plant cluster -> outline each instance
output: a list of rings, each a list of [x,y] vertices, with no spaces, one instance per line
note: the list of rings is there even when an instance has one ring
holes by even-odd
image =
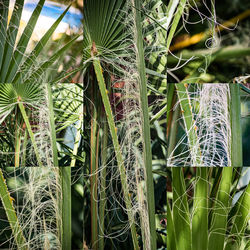
[[[83,33],[71,36],[63,35],[60,40],[51,41],[51,37],[71,6],[68,6],[40,40],[34,43],[31,38],[41,11],[47,1],[40,0],[24,30],[20,32],[20,23],[25,0],[16,0],[12,14],[9,13],[9,0],[0,2],[0,189],[0,248],[15,249],[133,249],[208,250],[221,249],[228,250],[249,248],[250,194],[249,169],[244,167],[249,161],[245,139],[249,130],[249,106],[250,88],[245,64],[249,66],[250,50],[243,31],[249,23],[249,10],[219,12],[222,4],[213,1],[183,0],[87,0],[81,5],[78,0],[75,6],[83,6]],[[240,32],[239,41],[235,40],[234,32]],[[238,28],[238,22],[244,24]]]

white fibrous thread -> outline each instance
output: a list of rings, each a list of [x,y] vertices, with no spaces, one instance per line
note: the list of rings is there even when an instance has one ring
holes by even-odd
[[[53,166],[52,155],[52,148],[51,141],[52,141],[51,137],[50,126],[48,118],[48,114],[50,113],[48,107],[48,96],[46,88],[46,86],[44,86],[44,96],[43,101],[44,105],[43,108],[39,108],[39,136],[38,134],[40,140],[39,149],[41,153],[41,159],[44,163],[45,166],[49,167]]]
[[[116,50],[109,50],[106,48],[101,48],[97,46],[97,51],[102,51],[99,58],[104,72],[106,72],[114,78],[111,82],[112,92],[119,92],[119,102],[122,103],[122,111],[113,106],[113,112],[118,134],[121,149],[126,170],[126,174],[132,206],[131,210],[137,223],[142,230],[145,238],[145,249],[150,249],[150,238],[148,212],[148,206],[146,196],[145,187],[146,173],[143,158],[142,113],[140,99],[139,76],[137,68],[135,39],[137,31],[134,24],[133,7],[127,2],[127,6],[124,10],[126,18],[122,20],[127,34],[133,34],[133,37],[129,37],[120,41],[120,51],[122,56],[119,56]],[[91,175],[98,175],[98,202],[100,202],[101,196],[101,192],[105,192],[107,201],[104,216],[108,216],[111,224],[112,219],[116,218],[124,225],[122,229],[118,229],[111,233],[106,232],[101,232],[105,238],[115,238],[118,240],[120,235],[125,233],[130,230],[130,223],[120,214],[120,207],[126,212],[126,208],[124,202],[124,195],[121,188],[121,182],[120,175],[111,140],[107,146],[108,162],[101,164],[99,163],[98,170]],[[156,32],[144,37],[149,46],[145,52],[145,61],[155,62],[158,57],[162,57],[159,69],[168,73],[174,77],[172,72],[180,67],[181,58],[177,65],[172,69],[166,69],[166,57],[167,53],[165,44],[166,38],[166,31],[162,30],[152,19],[146,18],[147,20],[143,22],[143,28],[147,28],[148,24],[153,23]],[[225,159],[219,154],[220,148],[214,149],[213,156],[209,158],[208,153],[208,141],[210,144],[210,139],[204,139],[199,129],[204,129],[206,125],[206,121],[201,119],[205,111],[200,109],[195,116],[198,138],[198,142],[202,143],[201,149],[203,153],[202,160],[206,161],[205,164],[215,163],[222,164],[227,161],[227,151],[225,151]],[[150,5],[150,1],[145,1],[146,3],[141,10],[161,23],[159,19],[163,18],[167,19],[168,24],[165,28],[169,29],[171,26],[171,19],[167,18],[160,2],[154,5],[154,10]],[[177,156],[171,155],[168,160],[168,166],[173,165],[178,165],[184,163],[190,163],[190,159],[183,152]],[[215,126],[224,125],[224,118],[228,115],[223,113],[224,117],[219,117],[219,109],[213,119],[220,119]],[[102,186],[104,181],[101,172],[105,170],[109,181]],[[214,129],[208,128],[208,136],[213,136],[215,141],[217,134],[211,135]],[[198,100],[202,87],[191,100],[195,98]],[[225,128],[221,136],[228,133],[228,123]],[[117,90],[114,84],[121,85],[125,85]],[[177,146],[184,141],[188,137],[183,137]],[[151,76],[153,82],[160,77]],[[194,146],[194,151],[198,149],[201,144]],[[161,47],[161,52],[157,51],[156,46]],[[166,84],[166,78],[159,80]],[[165,88],[164,84],[158,90],[160,91]],[[218,92],[217,95],[221,95],[225,98],[224,94]],[[189,152],[187,142],[186,149],[186,153]],[[221,102],[218,97],[218,108]],[[177,6],[174,5],[172,13]],[[203,14],[202,21],[206,18]],[[85,51],[90,50],[89,46]],[[210,106],[214,106],[213,101]],[[106,225],[107,228],[112,225]],[[152,84],[148,81],[149,86]],[[97,126],[101,125],[100,121]],[[134,6],[133,0],[131,3]],[[223,146],[227,144],[226,141]]]
[[[229,107],[230,101],[230,92],[228,84],[196,84],[196,88],[194,92],[189,92],[189,98],[192,104],[193,120],[193,125],[192,129],[195,129],[197,138],[196,143],[190,151],[190,147],[188,139],[189,131],[188,132],[185,126],[185,134],[176,144],[176,146],[168,159],[168,166],[189,166],[199,158],[200,166],[230,166],[231,164],[230,150],[231,131]],[[180,145],[185,147],[184,148],[181,153],[175,155],[176,151]],[[201,156],[197,155],[200,150]],[[179,105],[180,99],[179,102],[175,105]]]
[[[129,196],[131,200],[131,210],[128,212],[124,202],[125,197],[120,185],[121,179],[119,170],[115,160],[115,156],[105,163],[99,166],[97,172],[91,174],[98,174],[98,193],[105,192],[108,206],[107,205],[105,211],[105,216],[109,216],[111,222],[114,215],[124,224],[123,228],[110,233],[106,232],[102,232],[105,238],[115,238],[119,241],[119,236],[130,231],[130,221],[119,214],[121,208],[126,213],[132,213],[136,224],[142,229],[145,241],[145,249],[150,249],[150,238],[148,213],[147,202],[145,191],[145,184],[146,176],[145,165],[143,159],[142,117],[142,113],[140,101],[139,74],[137,68],[136,53],[134,37],[136,37],[134,23],[134,18],[132,9],[130,3],[125,6],[126,17],[124,21],[126,29],[130,29],[129,34],[133,34],[133,37],[128,37],[126,41],[121,41],[121,43],[129,43],[128,47],[124,47],[124,54],[128,55],[125,59],[121,57],[115,62],[110,60],[108,56],[104,56],[114,52],[106,50],[101,59],[102,67],[114,78],[111,84],[114,93],[117,93],[118,102],[123,105],[121,109],[117,108],[118,103],[114,104],[113,109],[114,119],[116,124],[120,147],[123,156],[123,160],[126,171],[126,176],[129,192]],[[110,180],[105,187],[101,186],[103,182],[101,173],[106,167],[106,174]],[[108,155],[113,151],[113,145],[107,145]],[[115,75],[114,68],[119,69],[119,73]]]
[[[230,145],[231,131],[229,109],[230,92],[228,84],[204,84],[200,92],[200,108],[196,118],[198,129],[198,133],[199,143],[201,148],[202,154],[202,160],[205,166],[231,166],[230,153]]]
[[[39,90],[39,96],[37,96],[36,100],[31,103],[32,104],[28,103],[25,108],[27,114],[30,113],[29,117],[29,121],[32,128],[32,132],[35,138],[35,142],[38,150],[39,156],[44,166],[50,167],[53,166],[52,157],[51,132],[50,132],[48,103],[48,96],[46,90],[46,84],[41,84],[41,86],[36,85]],[[27,159],[31,162],[32,166],[37,166],[36,160],[36,156],[34,150],[34,148],[30,140],[31,146],[21,150],[23,154],[25,150],[27,154]],[[29,84],[26,85],[29,86]]]
[[[16,184],[14,194],[10,194],[16,198],[13,202],[19,223],[26,241],[25,246],[18,246],[36,250],[41,249],[61,249],[60,236],[61,217],[58,209],[61,198],[61,189],[59,183],[59,177],[58,168],[42,167],[27,167],[25,168],[21,168],[13,171],[13,176],[8,181],[14,180]],[[17,249],[15,244],[14,235],[7,241],[10,241],[10,249]]]

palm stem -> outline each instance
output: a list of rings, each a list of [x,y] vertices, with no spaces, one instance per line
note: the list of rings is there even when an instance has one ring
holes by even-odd
[[[208,245],[208,249],[210,250],[219,249],[223,249],[224,245],[227,221],[228,209],[229,202],[230,196],[230,192],[232,177],[233,168],[231,167],[224,167],[222,171],[222,174],[220,183],[215,202],[213,209],[212,221],[211,222],[210,232]]]
[[[26,151],[28,139],[28,133],[26,128],[25,127],[24,137],[22,145],[22,152],[23,150],[21,162],[22,167],[25,167],[26,165]]]
[[[25,246],[26,242],[26,240],[24,237],[21,226],[20,226],[15,210],[13,204],[13,200],[15,200],[11,197],[6,184],[6,180],[4,178],[2,170],[0,168],[0,197],[2,201],[3,206],[5,210],[8,220],[14,236],[17,246],[18,249],[23,250],[27,250],[28,248],[29,247]]]
[[[198,167],[196,170],[196,182],[194,196],[193,210],[192,227],[192,249],[194,250],[207,249],[208,243],[208,190],[207,175],[208,171],[207,167]]]
[[[230,107],[231,125],[231,166],[236,167],[242,167],[243,163],[242,154],[242,142],[241,121],[241,110],[240,95],[240,91],[239,84],[234,84],[232,83],[228,86],[230,86],[230,93],[231,103]]]
[[[148,106],[147,91],[147,83],[145,70],[145,66],[143,44],[143,39],[141,23],[141,11],[140,13],[141,5],[141,0],[135,0],[134,3],[135,3],[134,16],[136,35],[136,48],[137,66],[139,73],[140,94],[140,98],[142,111],[142,124],[143,142],[144,152],[143,150],[144,155],[143,155],[146,173],[146,193],[149,216],[150,234],[151,238],[150,239],[150,244],[152,250],[156,249],[156,235],[155,214],[154,191],[154,187],[152,169],[152,157],[151,146],[150,127]]]
[[[25,123],[31,140],[34,150],[37,160],[39,167],[43,167],[42,161],[41,161],[37,146],[36,144],[34,135],[32,131],[31,125],[30,125],[28,117],[23,104],[24,103],[18,102],[18,105],[23,117]]]
[[[59,213],[61,217],[62,222],[60,226],[60,238],[61,242],[62,250],[66,250],[71,249],[71,167],[58,167],[59,171],[59,181],[61,189],[61,195],[58,197],[59,201]]]
[[[102,158],[101,156],[102,162],[102,168],[100,174],[101,181],[100,198],[100,214],[99,212],[100,220],[100,234],[99,249],[102,250],[104,249],[105,221],[105,216],[106,196],[106,166],[105,166],[107,159],[107,152],[108,132],[108,126],[105,118],[103,130],[102,145],[102,153],[101,151]]]
[[[167,246],[172,250],[176,250],[176,237],[175,228],[173,220],[173,215],[167,198]]]
[[[72,159],[70,165],[72,167],[74,167],[76,163],[76,158],[78,150],[79,144],[81,137],[81,130],[83,123],[83,104],[80,108],[81,111],[80,112],[78,124],[76,126],[76,131],[77,129],[76,133],[74,145],[72,155]]]
[[[236,247],[241,245],[241,241],[244,235],[247,224],[249,222],[250,218],[250,212],[249,214],[250,208],[250,183],[248,183],[247,188],[246,188],[237,202],[237,211],[233,225],[230,234],[225,250],[231,250],[236,249],[238,248]]]
[[[54,112],[53,103],[52,92],[50,83],[49,82],[46,86],[48,100],[49,118],[50,129],[51,139],[52,148],[53,158],[53,162],[54,166],[59,167],[58,158],[57,144],[56,136],[55,121]]]
[[[190,218],[189,209],[187,201],[187,197],[184,177],[183,174],[183,168],[181,167],[172,167],[172,177],[173,199],[173,224],[175,228],[176,242],[176,249],[191,250],[191,233]]]
[[[18,116],[17,114],[16,121],[16,125],[15,140],[15,167],[19,167],[20,161],[20,155],[21,139],[21,131],[20,124],[18,122]]]
[[[62,222],[60,226],[61,232],[60,237],[61,235],[61,244],[63,250],[71,249],[71,169],[68,167],[61,167],[59,166],[58,155],[56,135],[55,121],[54,112],[52,92],[51,85],[49,82],[46,86],[48,100],[49,118],[50,129],[52,148],[53,160],[53,164],[55,167],[59,167],[59,171],[60,178],[59,180],[61,188],[61,197],[57,197],[59,198],[60,217],[61,215]]]
[[[121,183],[123,191],[125,202],[129,220],[132,237],[134,248],[135,250],[139,249],[139,246],[136,233],[136,229],[134,221],[134,217],[132,209],[131,201],[129,193],[128,181],[127,180],[126,171],[123,160],[117,134],[117,129],[116,129],[111,107],[104,80],[102,70],[99,59],[95,57],[94,58],[93,51],[92,50],[93,63],[98,83],[106,115],[112,140],[113,143],[119,170],[121,178]]]
[[[97,182],[98,156],[98,148],[99,132],[97,128],[97,120],[96,122],[97,116],[97,112],[95,108],[94,109],[92,114],[91,127],[91,175],[90,179],[91,189],[91,236],[92,248],[95,250],[99,249],[98,248],[98,220],[97,222],[98,214],[98,206],[97,199],[98,201],[97,192]]]

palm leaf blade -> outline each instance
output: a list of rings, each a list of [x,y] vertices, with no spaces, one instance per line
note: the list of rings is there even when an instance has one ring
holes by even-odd
[[[8,15],[9,4],[9,0],[6,0],[4,3],[4,7],[2,8],[0,8],[0,31],[1,29],[0,36],[0,66],[2,63],[3,54],[4,52],[4,48],[6,36],[7,25]]]
[[[28,43],[29,42],[34,29],[44,4],[45,0],[40,0],[37,6],[33,12],[31,17],[24,30],[16,48],[13,56],[11,61],[7,76],[5,82],[10,82],[12,81],[21,62],[27,47]]]
[[[13,81],[14,83],[19,82],[23,79],[25,78],[25,76],[29,70],[34,64],[35,60],[37,57],[39,55],[46,44],[51,37],[53,33],[56,29],[59,24],[67,12],[70,7],[69,5],[65,10],[60,16],[54,23],[37,44],[33,51],[32,51],[30,55],[23,64],[24,68],[21,72],[17,73]]]
[[[1,68],[0,77],[0,82],[4,82],[8,69],[11,59],[12,55],[15,45],[15,43],[18,31],[22,13],[23,8],[24,0],[17,0],[15,4],[14,8],[9,25],[8,26],[6,39],[5,43],[3,59]]]

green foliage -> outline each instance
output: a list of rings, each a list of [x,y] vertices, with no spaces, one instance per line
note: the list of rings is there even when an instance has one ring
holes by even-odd
[[[249,98],[249,89],[244,76],[247,63],[246,56],[250,54],[243,32],[236,38],[228,30],[232,25],[216,23],[221,16],[226,20],[237,14],[237,1],[233,1],[234,10],[227,10],[216,18],[216,9],[221,10],[221,3],[197,1],[175,0],[166,1],[156,0],[84,0],[83,16],[83,34],[67,38],[59,49],[56,43],[46,47],[53,33],[67,13],[69,5],[29,53],[32,33],[46,0],[40,0],[23,32],[18,36],[24,0],[17,0],[8,23],[9,1],[7,0],[0,12],[0,196],[1,200],[0,219],[6,220],[0,229],[10,226],[5,237],[1,235],[1,243],[10,237],[10,241],[2,244],[9,249],[12,245],[20,249],[27,249],[37,240],[40,244],[37,248],[52,249],[56,246],[66,250],[80,247],[96,249],[161,249],[167,247],[174,250],[193,249],[242,249],[247,247],[249,220],[249,182],[238,191],[238,184],[242,174],[243,159],[242,138],[241,119],[243,98]],[[214,120],[221,104],[209,91],[206,97],[201,95],[209,82],[219,90],[219,82],[232,82],[223,98],[226,112],[221,114],[223,122],[217,124]],[[31,215],[30,207],[34,205],[34,210],[41,208],[49,203],[48,210],[38,214],[40,224],[33,231],[23,222],[26,215],[33,223],[37,215]],[[215,128],[214,134],[222,132],[224,141],[219,144],[210,145],[212,135],[206,132],[206,126],[199,126],[202,119]],[[65,63],[64,56],[67,51],[72,56],[80,50],[83,57],[77,69],[71,65],[74,59]],[[212,166],[207,169],[208,162],[207,155],[231,164],[222,168]],[[84,83],[58,83],[72,80],[78,72],[82,72]],[[20,190],[30,185],[34,189],[27,198]],[[41,176],[30,171],[28,167],[39,167]],[[207,109],[202,108],[202,99],[208,100]],[[173,168],[168,167],[171,158],[176,160]],[[230,151],[230,159],[225,159],[224,151]],[[36,200],[36,191],[42,194],[41,199]],[[71,142],[68,142],[68,133],[72,129]],[[10,171],[5,166],[21,167]],[[245,29],[250,22],[247,18],[244,22]],[[250,14],[245,13],[240,22]],[[49,167],[49,172],[41,170]]]
[[[209,169],[200,167],[202,168],[171,168],[172,176],[172,181],[173,198],[168,197],[168,216],[174,216],[168,227],[171,236],[168,237],[168,244],[172,246],[175,241],[178,249],[188,249],[191,244],[193,249],[218,249],[239,249],[246,244],[244,241],[244,232],[246,229],[246,225],[249,218],[249,205],[245,202],[249,202],[249,197],[248,190],[250,185],[245,186],[241,194],[240,198],[236,201],[236,195],[239,191],[236,184],[241,176],[242,168],[238,168],[226,167],[222,169],[214,167]],[[176,196],[175,194],[182,186],[182,191]],[[180,224],[178,218],[185,221]],[[197,237],[203,238],[203,241],[197,240]],[[188,237],[191,231],[193,237]],[[190,175],[195,177],[190,180]],[[234,177],[236,173],[238,174],[238,177]],[[241,231],[243,224],[245,228]],[[192,222],[192,227],[188,226]],[[232,204],[237,201],[235,205]],[[183,243],[182,247],[180,244]]]
[[[62,103],[71,102],[66,99],[63,101],[55,100],[56,96],[49,84],[40,82],[51,70],[51,66],[61,57],[65,54],[76,41],[79,35],[76,36],[51,56],[48,56],[46,61],[37,68],[37,61],[40,55],[46,51],[45,46],[58,26],[70,7],[68,7],[48,30],[35,47],[28,55],[26,51],[31,42],[31,37],[44,4],[45,0],[40,0],[33,12],[25,28],[22,33],[18,35],[23,7],[24,1],[16,1],[15,3],[11,18],[7,23],[9,11],[9,1],[4,1],[4,5],[1,8],[1,18],[0,22],[1,28],[0,77],[1,85],[0,108],[1,139],[1,167],[5,171],[6,166],[25,167],[48,167],[50,153],[44,152],[40,143],[41,135],[40,125],[37,116],[42,112],[47,112],[48,122],[44,116],[45,123],[51,128],[45,136],[51,138],[51,144],[53,155],[52,164],[58,168],[62,161],[62,165],[67,166],[67,162],[71,160],[75,157],[73,166],[78,166],[81,159],[82,150],[76,150],[82,145],[78,141],[82,139],[79,133],[74,151],[75,156],[71,154],[72,150],[68,148],[59,153],[58,149],[56,127],[65,131],[69,125],[76,123],[80,117],[78,113],[72,122],[71,116],[68,115],[68,123],[65,127],[65,115],[60,117]],[[71,168],[61,168],[60,175],[57,180],[58,184],[65,196],[61,199],[59,189],[57,199],[61,201],[59,211],[57,215],[58,229],[61,234],[60,238],[62,249],[71,249],[71,234],[67,233],[71,230],[71,205],[69,202],[71,199]],[[1,169],[1,201],[11,227],[13,238],[18,249],[27,249],[31,243],[27,237],[26,232],[27,225],[19,223],[20,216],[18,204],[13,207],[13,200],[9,192]],[[83,98],[80,98],[74,101],[77,107],[65,110],[68,114],[71,112],[78,112]],[[83,68],[79,68],[65,74],[61,74],[57,81],[76,73]],[[77,85],[80,86],[70,90],[76,96],[81,96],[81,84]],[[47,248],[48,240],[46,235],[44,242],[44,247]],[[40,228],[42,236],[42,228],[49,227],[44,220],[44,225]],[[30,145],[34,151],[35,159],[32,159],[32,155]],[[57,112],[54,112],[55,107],[53,102],[56,102]],[[43,137],[44,145],[49,142]],[[41,154],[46,156],[47,160],[42,159]],[[16,155],[13,162],[11,155]],[[39,189],[40,183],[37,183],[37,189]],[[69,90],[65,84],[64,89]],[[64,154],[69,152],[69,156]],[[43,197],[40,202],[42,205]],[[58,123],[59,120],[64,123]]]

